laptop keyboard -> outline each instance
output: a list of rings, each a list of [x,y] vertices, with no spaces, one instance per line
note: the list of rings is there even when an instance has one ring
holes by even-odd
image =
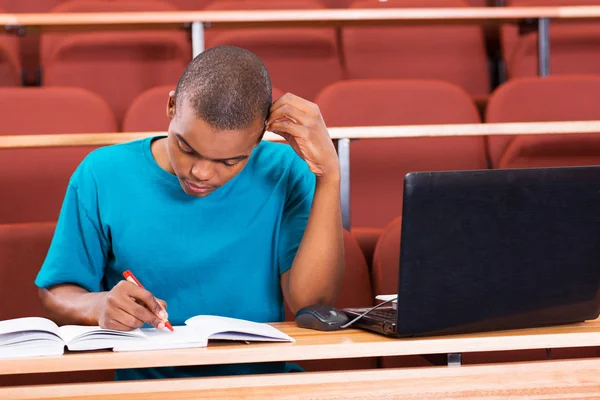
[[[397,313],[396,310],[392,309],[376,309],[367,314],[367,316],[372,316],[370,317],[388,321],[396,321],[396,317]]]

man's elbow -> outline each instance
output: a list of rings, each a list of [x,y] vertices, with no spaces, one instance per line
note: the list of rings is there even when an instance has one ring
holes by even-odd
[[[50,315],[51,305],[51,294],[49,290],[45,288],[38,288],[38,299],[42,308],[42,309],[46,315]]]

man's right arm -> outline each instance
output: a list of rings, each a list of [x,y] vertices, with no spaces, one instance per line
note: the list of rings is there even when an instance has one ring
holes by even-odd
[[[166,306],[162,300],[157,300],[150,292],[127,281],[122,281],[110,291],[92,293],[74,284],[60,284],[47,289],[39,288],[39,297],[48,317],[59,325],[73,324],[78,325],[98,325],[103,328],[127,331],[141,327],[145,323],[160,329],[166,327],[162,321],[168,318],[157,302],[160,301]]]

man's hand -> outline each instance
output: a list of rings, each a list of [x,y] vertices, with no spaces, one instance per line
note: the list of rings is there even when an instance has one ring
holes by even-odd
[[[310,169],[318,178],[339,179],[339,163],[335,149],[326,127],[320,111],[317,105],[292,94],[287,93],[276,101],[271,107],[266,123],[267,129],[285,138],[301,158],[306,161]]]
[[[132,330],[140,327],[145,323],[149,324],[158,329],[164,329],[165,325],[163,321],[168,317],[162,310],[158,302],[161,302],[166,310],[166,302],[155,298],[149,291],[127,281],[120,281],[110,292],[105,292],[98,302],[95,310],[100,327],[110,329],[126,331]]]

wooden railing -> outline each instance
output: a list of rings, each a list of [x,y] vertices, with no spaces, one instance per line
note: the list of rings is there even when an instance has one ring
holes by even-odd
[[[600,133],[600,121],[569,121],[565,122],[539,122],[436,125],[391,126],[328,128],[332,139],[337,140],[338,152],[341,168],[341,196],[343,221],[345,229],[350,229],[350,141],[360,139],[388,138],[430,137],[477,136],[559,134],[588,133]],[[166,132],[143,132],[139,133],[105,133],[83,134],[27,135],[8,135],[0,136],[0,149],[48,147],[99,146],[116,144],[153,136],[166,135]],[[265,135],[265,140],[276,141],[282,141],[283,137],[268,131]]]
[[[537,22],[539,33],[539,75],[548,75],[550,70],[549,21],[560,22],[576,20],[594,20],[600,18],[600,6],[570,6],[566,7],[498,7],[426,8],[354,9],[312,10],[273,10],[149,12],[93,13],[0,14],[0,23],[6,31],[22,35],[32,31],[36,32],[150,29],[191,29],[193,57],[204,50],[204,29],[211,27],[236,28],[263,27],[370,26],[420,24],[487,24],[514,23],[518,24]]]

